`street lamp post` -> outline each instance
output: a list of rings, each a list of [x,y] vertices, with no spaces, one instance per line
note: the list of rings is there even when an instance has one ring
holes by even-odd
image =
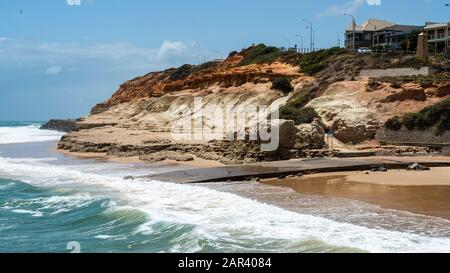
[[[308,20],[304,19],[303,20],[303,21],[309,24],[310,34],[310,51],[312,52],[314,49],[314,45],[315,47],[314,42],[315,44],[314,39],[314,31],[312,22]]]
[[[304,45],[304,41],[303,36],[297,34],[296,37],[300,38],[301,42],[301,52],[303,49]]]
[[[352,14],[346,13],[343,15],[350,16],[352,19],[352,32],[353,36],[352,41],[352,51],[355,52],[356,50],[355,39],[356,41],[356,22],[355,18]]]
[[[315,51],[315,41],[314,43],[315,39],[315,31],[313,28],[312,33],[312,42],[313,40],[312,47],[312,51]],[[310,26],[306,26],[306,29],[311,29]]]

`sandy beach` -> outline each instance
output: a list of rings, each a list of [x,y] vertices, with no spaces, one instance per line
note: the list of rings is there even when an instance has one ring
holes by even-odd
[[[383,208],[400,210],[418,214],[444,218],[450,220],[450,168],[432,168],[431,170],[422,172],[399,170],[393,170],[386,173],[361,172],[335,173],[309,175],[299,178],[279,180],[277,179],[266,180],[261,183],[263,183],[275,186],[288,187],[300,193],[312,194],[329,197],[336,197],[357,200],[377,205]]]
[[[139,157],[135,156],[129,157],[109,156],[105,153],[88,153],[72,152],[64,150],[54,148],[54,151],[72,157],[79,159],[93,159],[103,161],[109,161],[117,163],[128,164],[135,164],[139,163],[150,164],[153,166],[164,165],[172,165],[176,164],[179,165],[183,165],[191,167],[205,168],[225,166],[223,164],[217,161],[209,160],[202,159],[194,156],[194,160],[190,161],[179,162],[174,160],[165,160],[158,162],[154,162],[150,163],[139,159]]]
[[[328,197],[337,197],[367,202],[388,209],[393,209],[442,218],[450,220],[450,167],[433,168],[429,171],[422,171],[390,170],[386,172],[371,172],[367,171],[324,173],[308,175],[303,177],[287,179],[271,179],[263,180],[262,183],[274,186],[288,187],[299,193],[313,194]],[[195,157],[193,161],[179,162],[172,160],[167,160],[151,163],[145,162],[136,157],[125,157],[109,156],[103,153],[79,153],[60,150],[55,151],[77,159],[92,159],[102,161],[108,161],[125,164],[145,163],[155,167],[176,165],[188,168],[210,168],[224,166],[220,162],[202,159]],[[444,157],[426,158],[419,157],[417,159],[440,160],[449,159]]]

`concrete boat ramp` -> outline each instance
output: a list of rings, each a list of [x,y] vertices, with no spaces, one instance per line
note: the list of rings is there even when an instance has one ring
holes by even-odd
[[[388,169],[406,169],[410,164],[415,162],[427,167],[450,167],[450,157],[431,157],[427,158],[407,157],[373,157],[369,158],[354,158],[350,159],[328,158],[283,161],[220,167],[183,170],[138,177],[132,177],[136,178],[186,184],[195,183],[222,182],[245,181],[257,178],[259,179],[276,178],[285,176],[305,174],[350,171],[361,171],[372,170],[373,168],[382,166]]]

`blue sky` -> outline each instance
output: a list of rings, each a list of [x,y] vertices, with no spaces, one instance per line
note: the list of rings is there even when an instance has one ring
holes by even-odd
[[[316,30],[316,46],[321,47],[336,46],[338,33],[341,37],[350,19],[341,14],[349,12],[355,15],[359,24],[369,18],[378,18],[405,24],[422,24],[426,21],[449,22],[450,7],[445,7],[446,0],[322,0],[310,1],[288,0],[129,0],[1,0],[0,5],[0,120],[45,120],[49,118],[72,118],[86,115],[92,106],[108,98],[122,82],[151,71],[177,66],[184,63],[197,63],[227,55],[230,51],[239,50],[252,44],[261,42],[272,45],[283,46],[300,43],[297,33],[305,38],[305,47],[309,40],[308,31],[301,19],[306,18],[312,21]]]

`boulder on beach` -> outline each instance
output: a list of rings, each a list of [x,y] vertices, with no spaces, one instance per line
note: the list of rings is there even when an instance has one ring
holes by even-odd
[[[326,145],[324,140],[325,136],[325,131],[324,126],[319,119],[315,119],[312,123],[308,124],[302,124],[296,127],[298,130],[296,136],[296,142],[295,149],[321,149]]]
[[[40,129],[45,130],[49,130],[61,132],[70,132],[75,131],[76,127],[76,121],[74,120],[66,119],[68,120],[56,119],[50,119],[46,124],[42,125]]]

